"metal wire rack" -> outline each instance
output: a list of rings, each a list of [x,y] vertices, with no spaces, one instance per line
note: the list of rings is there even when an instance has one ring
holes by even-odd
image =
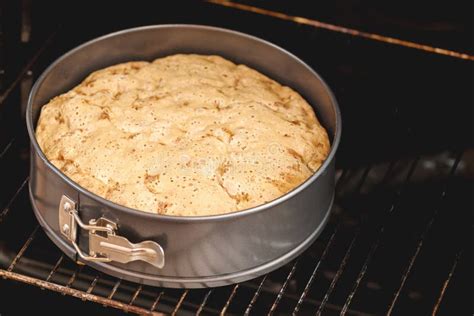
[[[62,254],[48,239],[32,217],[26,192],[26,178],[1,212],[2,226],[22,227],[26,230],[18,233],[13,240],[3,235],[2,257],[0,261],[6,266],[0,270],[1,277],[23,282],[43,288],[135,313],[155,315],[161,312],[175,314],[179,312],[214,314],[246,314],[266,312],[270,314],[314,310],[319,314],[326,310],[347,315],[366,315],[376,311],[357,309],[357,299],[361,292],[375,292],[383,292],[382,281],[368,276],[368,271],[379,269],[374,258],[382,241],[390,238],[391,223],[404,211],[400,205],[407,194],[408,186],[422,163],[432,162],[434,158],[423,160],[417,159],[367,168],[360,170],[341,171],[338,182],[338,193],[348,195],[356,195],[366,190],[368,185],[393,181],[394,174],[404,174],[400,183],[395,183],[392,191],[387,197],[385,210],[376,209],[372,212],[381,212],[376,224],[372,223],[371,215],[359,221],[350,216],[346,219],[341,218],[349,215],[339,210],[323,236],[303,255],[289,265],[259,279],[227,287],[205,290],[171,290],[138,285],[103,275],[86,266],[78,265]],[[440,184],[436,203],[439,207],[425,212],[431,216],[414,232],[416,243],[403,250],[405,260],[393,273],[396,277],[391,280],[391,295],[385,294],[388,304],[385,311],[391,313],[400,299],[406,299],[407,283],[430,232],[435,228],[439,213],[444,211],[443,206],[448,196],[449,182],[456,174],[456,170],[465,164],[460,154],[451,157],[451,166],[444,183]],[[437,311],[462,254],[459,250],[451,254],[451,266],[443,279],[439,279],[437,295],[433,296],[433,314]],[[347,282],[341,278],[353,278],[355,274],[356,278],[343,304],[330,303],[337,289]],[[364,258],[355,271],[348,271],[349,262],[360,261],[360,256]],[[372,243],[366,243],[368,234]],[[344,201],[344,197],[338,196],[339,201]]]

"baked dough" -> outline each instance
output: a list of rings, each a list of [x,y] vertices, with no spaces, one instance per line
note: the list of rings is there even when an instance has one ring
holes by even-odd
[[[326,131],[319,123],[310,105],[295,91],[244,65],[237,65],[221,57],[189,54],[178,54],[149,62],[141,61],[118,64],[92,73],[80,84],[68,92],[54,98],[42,108],[36,132],[38,143],[48,159],[67,176],[84,188],[115,203],[146,212],[180,216],[214,215],[242,210],[262,204],[279,197],[301,184],[318,169],[328,154],[330,146]]]

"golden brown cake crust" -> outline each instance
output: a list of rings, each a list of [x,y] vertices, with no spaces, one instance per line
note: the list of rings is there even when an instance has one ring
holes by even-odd
[[[94,72],[72,90],[53,99],[42,108],[36,132],[38,143],[48,159],[75,182],[92,192],[116,203],[147,212],[185,216],[222,214],[256,206],[277,198],[302,183],[318,169],[328,154],[330,147],[327,133],[319,123],[310,105],[296,92],[243,65],[238,65],[217,56],[189,55],[179,54],[147,62],[130,62],[113,66]]]

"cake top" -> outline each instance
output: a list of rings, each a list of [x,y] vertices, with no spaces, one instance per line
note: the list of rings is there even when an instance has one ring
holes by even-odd
[[[326,131],[319,123],[310,105],[295,91],[244,65],[238,65],[218,56],[191,55],[179,54],[147,62],[142,61],[123,63],[94,72],[75,88],[53,99],[42,108],[36,132],[38,142],[46,157],[67,176],[84,188],[115,203],[146,212],[182,216],[198,216],[228,213],[260,205],[279,197],[302,183],[318,169],[329,153],[330,146]]]

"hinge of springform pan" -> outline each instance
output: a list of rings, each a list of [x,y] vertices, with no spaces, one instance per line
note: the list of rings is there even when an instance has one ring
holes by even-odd
[[[114,222],[103,217],[96,219],[91,219],[87,225],[80,219],[75,202],[67,196],[63,195],[60,202],[59,209],[59,225],[61,232],[72,244],[79,256],[85,261],[100,262],[109,262],[113,261],[123,263],[140,260],[148,263],[158,268],[163,268],[165,263],[164,252],[161,246],[157,243],[153,241],[145,241],[138,243],[131,243],[127,238],[117,235],[117,226]],[[82,251],[76,243],[78,227],[89,231],[89,253],[87,254]]]

